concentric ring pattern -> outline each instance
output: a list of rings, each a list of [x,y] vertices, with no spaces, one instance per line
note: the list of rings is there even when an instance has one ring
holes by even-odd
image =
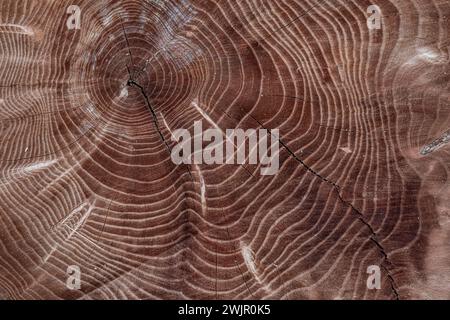
[[[446,0],[217,0],[98,0],[0,0],[0,299],[382,299],[449,298],[450,262],[449,137],[450,131],[449,52],[450,3]],[[261,176],[259,165],[175,165],[170,158],[173,131],[180,128],[192,129],[195,121],[202,121],[204,128],[280,129],[280,171],[274,176]],[[72,290],[66,286],[68,265],[81,267],[81,289]],[[382,288],[373,291],[367,287],[368,266],[380,266]],[[368,29],[368,6],[377,5],[382,13],[381,29]],[[67,28],[68,6],[77,5],[81,10],[80,30]]]

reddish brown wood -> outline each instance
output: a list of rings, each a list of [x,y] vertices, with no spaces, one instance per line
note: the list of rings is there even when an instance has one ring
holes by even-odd
[[[449,72],[449,1],[437,0],[354,0],[136,1],[0,0],[0,299],[261,299],[449,299],[450,261],[449,143],[450,117]],[[177,166],[170,160],[171,131],[180,128],[192,129],[195,120],[203,120],[204,127],[213,127],[208,118],[219,128],[280,128],[281,137],[280,171],[274,176],[261,176],[259,165]],[[79,265],[83,276],[80,291],[66,288],[67,266]],[[81,30],[68,30],[66,9],[74,2],[81,8]],[[381,290],[369,290],[366,285],[368,266],[380,265],[382,277]],[[367,8],[374,3],[382,10],[382,29],[369,30]]]

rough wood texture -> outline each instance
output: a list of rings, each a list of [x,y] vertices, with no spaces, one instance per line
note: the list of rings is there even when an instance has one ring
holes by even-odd
[[[89,299],[217,298],[222,299],[381,299],[450,298],[450,185],[450,160],[449,30],[450,4],[448,0],[237,0],[199,1],[115,0],[0,0],[0,299],[84,298]],[[175,166],[170,158],[171,130],[190,127],[201,118],[205,127],[234,128],[280,128],[282,142],[279,174],[261,177],[258,166]],[[70,291],[66,286],[67,266],[79,265],[82,273],[82,289]],[[381,290],[369,290],[366,285],[369,265],[380,265],[382,276]],[[369,31],[367,7],[376,3],[382,11],[382,29]],[[66,25],[68,5],[81,7],[81,30],[69,30]]]

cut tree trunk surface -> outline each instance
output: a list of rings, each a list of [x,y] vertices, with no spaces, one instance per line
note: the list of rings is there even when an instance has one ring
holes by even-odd
[[[111,0],[0,0],[0,299],[407,299],[450,298],[450,102],[449,79],[450,2],[446,0],[261,0],[175,1]],[[171,158],[174,130],[184,128],[193,133],[194,121],[202,121],[203,129],[280,129],[280,170],[274,175],[261,175],[261,164],[224,165],[175,165]],[[70,265],[80,267],[81,288],[68,286]],[[80,7],[80,29],[67,27],[76,12],[68,10],[70,4]],[[369,25],[374,13],[367,9],[373,4],[380,8],[380,29]],[[375,290],[367,283],[377,266],[382,281]]]

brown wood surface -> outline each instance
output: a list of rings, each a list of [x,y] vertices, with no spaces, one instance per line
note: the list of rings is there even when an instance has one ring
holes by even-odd
[[[449,37],[450,2],[446,0],[204,0],[159,1],[155,0],[0,0],[0,299],[12,299],[409,299],[450,298],[450,144]],[[235,128],[280,128],[280,170],[275,176],[260,176],[260,165],[177,166],[170,159],[171,131],[180,128],[192,129],[195,120],[203,120],[204,127]],[[83,274],[80,291],[66,288],[67,266],[79,265]],[[68,30],[66,8],[73,3],[81,8],[81,29]],[[378,264],[382,275],[381,290],[367,289],[367,267]],[[369,30],[367,8],[374,3],[382,10],[382,29]]]

